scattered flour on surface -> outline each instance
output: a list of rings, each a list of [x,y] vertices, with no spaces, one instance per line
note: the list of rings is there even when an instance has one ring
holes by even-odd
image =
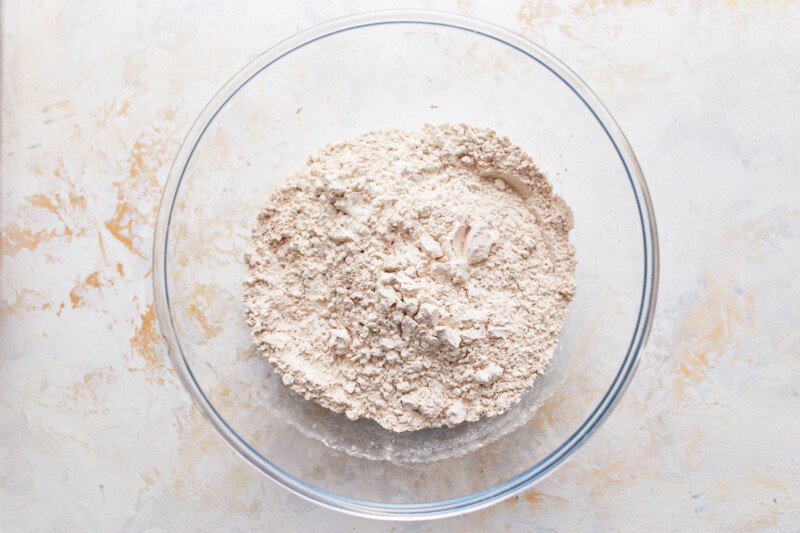
[[[283,383],[308,399],[353,419],[369,417],[390,430],[403,431],[457,424],[499,414],[509,408],[545,369],[553,353],[574,290],[575,253],[567,238],[573,223],[571,212],[527,154],[493,130],[461,125],[426,125],[422,130],[370,132],[338,144],[326,146],[272,194],[260,214],[246,255],[245,310],[255,343],[282,377]]]

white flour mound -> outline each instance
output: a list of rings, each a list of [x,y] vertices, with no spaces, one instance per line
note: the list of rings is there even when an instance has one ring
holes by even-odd
[[[528,155],[492,130],[462,125],[427,125],[420,131],[407,132],[396,130],[373,132],[322,149],[272,194],[260,215],[246,257],[245,308],[254,341],[281,375],[283,383],[310,400],[353,419],[369,417],[390,430],[403,431],[457,424],[499,414],[509,408],[543,371],[551,358],[574,291],[574,250],[567,238],[573,223],[571,212]]]

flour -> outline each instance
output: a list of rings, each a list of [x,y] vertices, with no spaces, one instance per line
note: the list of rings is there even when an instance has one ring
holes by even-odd
[[[259,216],[246,257],[245,308],[254,341],[289,386],[301,395],[351,419],[371,418],[390,430],[403,431],[457,424],[499,414],[509,408],[545,369],[553,353],[574,289],[574,251],[567,238],[573,223],[571,213],[527,154],[493,131],[464,125],[427,125],[420,131],[371,132],[339,144],[326,146],[273,193]]]

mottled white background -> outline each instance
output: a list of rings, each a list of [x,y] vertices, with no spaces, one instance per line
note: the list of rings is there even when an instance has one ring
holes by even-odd
[[[279,2],[176,0],[170,2],[40,1],[2,1],[2,141],[0,159],[0,531],[451,531],[800,530],[800,75],[800,6],[797,2],[549,1],[378,1]],[[466,517],[419,524],[395,524],[359,520],[315,507],[262,478],[229,450],[197,413],[169,367],[153,318],[150,253],[155,211],[170,162],[186,130],[216,89],[251,58],[285,36],[328,19],[365,10],[394,7],[427,7],[463,13],[501,24],[542,44],[579,72],[615,114],[638,154],[649,183],[661,228],[662,274],[658,313],[643,364],[616,414],[568,465],[523,495]]]

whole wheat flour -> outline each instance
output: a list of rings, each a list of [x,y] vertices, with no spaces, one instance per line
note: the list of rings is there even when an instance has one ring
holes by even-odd
[[[511,406],[542,372],[551,358],[574,291],[574,251],[567,238],[573,222],[571,212],[527,154],[493,131],[462,125],[427,125],[420,131],[375,131],[323,149],[272,193],[260,215],[246,256],[245,307],[253,338],[287,385],[306,398],[353,419],[368,417],[394,432],[457,424],[501,413]]]

